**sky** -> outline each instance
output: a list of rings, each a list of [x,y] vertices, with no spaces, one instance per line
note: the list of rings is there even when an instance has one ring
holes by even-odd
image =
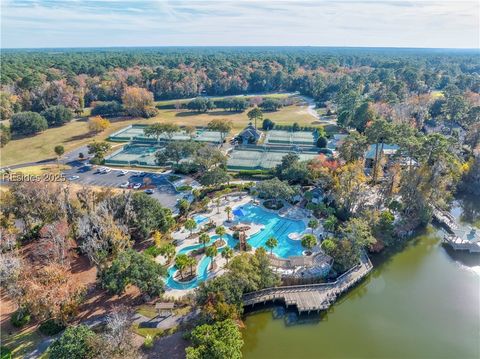
[[[197,0],[108,0],[101,1],[79,0],[1,0],[1,48],[81,47],[154,46],[342,46],[375,47],[480,48],[480,0],[467,1],[457,0],[414,0],[410,1],[390,0],[280,0],[276,1],[264,0],[213,0],[209,1]]]

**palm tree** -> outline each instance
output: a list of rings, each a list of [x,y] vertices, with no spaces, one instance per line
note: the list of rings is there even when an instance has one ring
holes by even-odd
[[[190,256],[189,255],[186,262],[186,266],[189,266],[190,268],[190,273],[192,277],[193,275],[193,269],[197,262],[195,258]]]
[[[190,231],[190,235],[192,235],[193,231],[197,226],[197,224],[194,219],[190,218],[191,219],[187,219],[184,225],[186,229]]]
[[[277,245],[278,247],[278,241],[275,237],[270,237],[266,242],[266,246],[270,249],[270,253],[272,256],[273,252],[273,247],[274,249]]]
[[[314,231],[319,226],[319,222],[315,219],[311,219],[308,223],[308,225],[311,229],[312,235]]]
[[[206,233],[202,233],[199,238],[200,243],[202,243],[204,247],[204,251],[206,246],[206,245],[210,240],[210,236]]]
[[[161,247],[160,248],[160,254],[166,257],[168,262],[170,262],[173,258],[174,257],[176,252],[175,247],[173,244],[169,243],[167,244],[166,244]]]
[[[213,269],[214,261],[214,257],[217,255],[218,251],[216,246],[214,245],[212,245],[206,248],[206,255],[211,258],[211,269]]]
[[[220,226],[215,229],[215,233],[221,238],[219,239],[223,239],[223,237],[226,233],[226,231],[225,227],[221,226]]]
[[[217,208],[217,214],[221,213],[220,212],[219,209],[221,202],[220,198],[218,198],[215,200],[215,204]]]
[[[225,211],[227,214],[228,221],[230,221],[230,217],[232,210],[233,209],[229,206],[228,205],[225,209]]]
[[[226,258],[227,266],[230,258],[231,259],[233,257],[234,253],[232,249],[233,248],[227,247],[226,248],[225,247],[221,253],[221,255],[225,260]]]
[[[335,231],[338,221],[336,217],[333,215],[331,215],[327,217],[327,218],[324,222],[323,226],[327,231],[331,232]]]
[[[188,256],[185,254],[179,254],[175,259],[175,264],[176,268],[179,270],[182,280],[183,278],[183,271],[186,267],[188,263]]]
[[[304,236],[301,241],[302,246],[310,250],[316,245],[317,241],[316,237],[312,234],[308,234]]]

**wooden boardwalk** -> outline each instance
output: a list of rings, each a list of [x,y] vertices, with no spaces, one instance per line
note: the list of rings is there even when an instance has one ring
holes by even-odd
[[[443,242],[451,246],[454,250],[467,251],[471,253],[480,253],[480,236],[477,230],[471,227],[461,226],[457,223],[456,219],[448,212],[434,207],[433,210],[433,218],[446,229],[446,234],[444,235]]]
[[[365,277],[372,270],[372,265],[367,255],[364,253],[361,258],[361,263],[348,271],[338,278],[335,282],[315,284],[304,285],[284,286],[268,288],[255,292],[245,294],[243,298],[243,302],[245,306],[260,304],[264,304],[268,302],[281,302],[288,307],[292,305],[296,306],[298,313],[324,310],[328,309],[338,296],[349,289]]]

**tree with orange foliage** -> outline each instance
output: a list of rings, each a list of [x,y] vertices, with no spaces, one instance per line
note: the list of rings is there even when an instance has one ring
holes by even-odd
[[[63,265],[67,264],[68,251],[71,247],[71,242],[69,237],[69,227],[66,220],[61,220],[50,224],[44,225],[40,230],[40,240],[34,243],[34,254],[44,261],[49,262],[54,262]]]
[[[30,269],[24,268],[21,273],[18,284],[22,291],[22,295],[17,298],[20,306],[27,308],[30,313],[40,320],[52,319],[59,323],[63,324],[70,320],[76,312],[85,292],[84,285],[73,279],[66,267],[55,263],[52,263],[33,271]]]
[[[110,122],[106,119],[105,119],[100,116],[93,116],[95,117],[90,117],[88,121],[88,125],[89,131],[94,133],[98,133],[103,131],[110,126]]]
[[[132,116],[138,116],[147,118],[155,116],[157,112],[154,106],[154,102],[153,93],[145,89],[137,87],[127,87],[124,91],[122,96],[122,100],[126,113]]]

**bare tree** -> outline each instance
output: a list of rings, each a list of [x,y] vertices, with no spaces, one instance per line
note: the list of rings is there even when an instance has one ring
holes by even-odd
[[[110,357],[136,357],[136,350],[133,341],[133,336],[131,330],[131,328],[133,313],[129,308],[122,306],[118,307],[114,307],[107,317],[106,322],[106,331],[103,337],[105,342],[109,343],[108,349]]]

